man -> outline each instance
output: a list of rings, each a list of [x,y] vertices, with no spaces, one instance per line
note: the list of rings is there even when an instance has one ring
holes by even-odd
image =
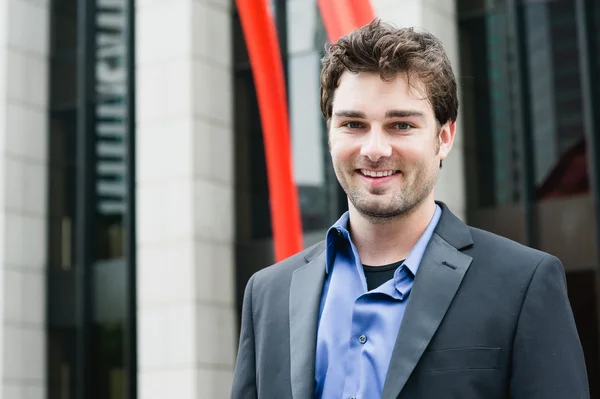
[[[255,274],[248,283],[244,298],[240,342],[231,398],[237,399],[255,398],[458,399],[577,399],[589,397],[584,358],[567,296],[563,267],[557,258],[464,224],[441,202],[434,202],[434,188],[443,160],[448,156],[454,141],[458,106],[456,81],[441,42],[432,35],[411,29],[396,29],[377,20],[332,44],[324,57],[321,78],[321,105],[328,127],[330,153],[337,178],[348,196],[349,209],[327,233],[325,241]]]

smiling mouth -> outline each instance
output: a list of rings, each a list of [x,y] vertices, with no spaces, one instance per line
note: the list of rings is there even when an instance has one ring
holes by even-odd
[[[361,169],[360,172],[363,176],[374,178],[379,178],[391,176],[398,173],[400,172],[397,170],[388,170],[376,171]]]

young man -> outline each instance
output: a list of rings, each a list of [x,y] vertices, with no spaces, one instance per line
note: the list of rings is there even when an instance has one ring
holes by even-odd
[[[584,358],[567,296],[563,267],[557,258],[464,224],[441,202],[434,202],[434,188],[441,165],[451,150],[455,135],[458,101],[455,77],[440,41],[430,34],[408,29],[397,29],[377,20],[332,44],[324,58],[321,76],[321,106],[329,128],[329,145],[335,173],[348,198],[349,209],[327,233],[325,241],[256,274],[249,280],[244,297],[240,342],[231,398],[236,399],[256,398],[457,399],[581,399],[589,397]]]

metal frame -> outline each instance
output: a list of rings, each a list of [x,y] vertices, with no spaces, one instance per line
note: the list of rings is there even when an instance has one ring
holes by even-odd
[[[289,107],[289,99],[290,101],[289,92],[290,87],[289,84],[289,72],[288,51],[287,4],[288,0],[275,0],[275,23],[281,56],[284,79],[284,84],[286,91],[287,102]]]
[[[526,37],[526,30],[523,6],[521,0],[507,0],[509,28],[513,37],[515,59],[517,66],[516,76],[518,84],[517,99],[519,114],[517,118],[517,128],[520,132],[521,142],[521,160],[523,172],[522,186],[523,194],[523,203],[525,223],[525,244],[535,248],[537,244],[537,229],[535,205],[535,170],[532,133],[532,126],[530,104],[531,100],[528,86],[529,78],[529,72],[527,66],[527,48],[522,38]]]
[[[93,159],[88,155],[93,153],[92,149],[93,143],[88,133],[93,123],[94,115],[91,108],[94,77],[94,53],[95,3],[87,0],[78,0],[77,5],[78,21],[77,34],[78,38],[77,53],[77,107],[78,111],[77,128],[77,151],[76,200],[76,217],[77,235],[74,241],[75,247],[76,309],[77,343],[76,367],[75,398],[80,399],[86,398],[90,384],[89,349],[91,306],[92,297],[91,286],[92,272],[91,267],[92,243],[93,239],[90,235],[90,210],[88,205],[93,196],[90,174],[93,170]]]
[[[135,0],[126,0],[127,23],[126,34],[126,43],[127,53],[126,57],[127,73],[128,126],[126,139],[127,153],[127,210],[124,222],[126,233],[125,243],[127,290],[126,318],[125,331],[125,344],[126,348],[125,359],[125,364],[128,368],[128,380],[126,386],[126,398],[137,399],[137,271],[136,266],[137,262],[136,241],[136,186],[135,182],[136,176],[136,140],[135,87]]]

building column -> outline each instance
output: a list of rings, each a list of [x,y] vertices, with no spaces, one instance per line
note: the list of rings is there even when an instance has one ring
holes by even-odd
[[[396,0],[371,0],[376,15],[398,27],[409,27],[413,26],[425,29],[440,39],[443,43],[453,67],[454,73],[458,80],[460,97],[460,78],[458,46],[459,42],[455,0],[404,0],[400,3]],[[445,202],[453,212],[462,220],[466,220],[466,209],[464,159],[465,154],[462,133],[461,111],[459,107],[459,116],[457,126],[457,131],[454,146],[447,160],[445,160],[436,187],[436,199]]]
[[[228,398],[233,373],[237,335],[234,280],[233,119],[231,22],[233,5],[231,0],[177,0],[161,1],[141,0],[137,2],[136,24],[137,192],[138,382],[140,399],[169,399]]]
[[[0,322],[0,398],[46,398],[46,344],[45,325],[47,242],[46,237],[48,156],[47,152],[48,132],[47,116],[48,106],[49,3],[45,1],[9,0],[0,2]]]

